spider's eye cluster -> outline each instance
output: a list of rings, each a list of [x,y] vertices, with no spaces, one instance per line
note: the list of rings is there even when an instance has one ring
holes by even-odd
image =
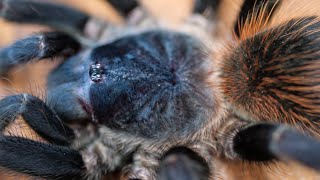
[[[92,64],[89,71],[89,75],[92,81],[95,82],[100,82],[102,80],[104,72],[104,68],[101,64],[97,63],[96,64]]]
[[[125,37],[114,42],[97,48],[93,50],[90,57],[93,62],[99,62],[99,64],[92,64],[90,71],[90,76],[92,81],[97,82],[101,81],[101,78],[105,79],[104,83],[93,83],[90,89],[90,99],[93,109],[93,113],[96,119],[99,123],[115,129],[146,137],[163,137],[175,135],[181,136],[189,134],[197,130],[205,124],[214,111],[216,105],[213,96],[212,88],[207,87],[206,82],[210,68],[207,61],[207,57],[203,51],[203,46],[198,40],[184,34],[164,31],[151,31],[141,34]]]

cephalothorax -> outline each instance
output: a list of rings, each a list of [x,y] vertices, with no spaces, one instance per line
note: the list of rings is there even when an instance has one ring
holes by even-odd
[[[5,132],[0,138],[0,166],[34,176],[56,179],[63,178],[100,179],[118,170],[122,178],[133,179],[206,179],[215,177],[215,162],[214,157],[219,156],[234,159],[263,162],[279,159],[287,159],[294,160],[316,169],[320,170],[319,142],[293,128],[303,130],[309,135],[319,137],[319,99],[318,60],[320,56],[320,21],[314,16],[297,18],[273,27],[268,27],[268,23],[280,2],[276,1],[245,1],[239,16],[240,26],[235,26],[235,38],[239,40],[222,55],[217,52],[219,38],[212,35],[215,28],[215,11],[220,1],[197,1],[194,15],[179,26],[169,26],[151,17],[134,1],[109,1],[127,17],[127,24],[123,26],[109,24],[72,9],[58,5],[30,1],[8,0],[0,0],[0,15],[5,19],[16,22],[44,24],[60,31],[48,32],[23,39],[0,51],[0,73],[5,76],[11,68],[35,59],[57,56],[67,56],[66,60],[53,70],[48,78],[46,103],[31,95],[25,94],[9,96],[0,101],[1,129],[3,133],[19,114],[26,122],[45,142],[34,141],[23,137],[8,136]],[[210,10],[209,16],[200,15],[206,10]],[[281,123],[291,125],[292,129],[287,126],[271,123]]]

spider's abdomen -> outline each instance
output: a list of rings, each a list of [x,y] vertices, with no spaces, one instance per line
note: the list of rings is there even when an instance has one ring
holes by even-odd
[[[97,48],[92,51],[91,56],[92,64],[91,77],[95,82],[90,89],[90,101],[93,108],[93,113],[99,123],[103,124],[115,129],[146,137],[167,137],[173,135],[183,136],[191,134],[205,124],[209,119],[211,112],[214,111],[215,104],[212,93],[206,82],[206,78],[210,71],[208,59],[201,44],[195,39],[183,34],[165,31],[151,31],[141,34],[125,37],[114,42]],[[95,81],[98,75],[100,81]]]
[[[247,116],[257,120],[272,121],[293,124],[304,130],[308,130],[319,136],[320,110],[320,24],[318,19],[310,17],[308,18],[294,19],[278,27],[269,29],[245,40],[229,54],[223,63],[222,70],[223,85],[222,87],[227,100],[231,103],[240,115]]]

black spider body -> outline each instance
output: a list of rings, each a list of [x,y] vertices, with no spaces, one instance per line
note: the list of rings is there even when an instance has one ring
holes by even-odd
[[[151,31],[136,35],[132,35],[92,49],[83,56],[73,57],[55,70],[49,77],[48,92],[49,104],[53,104],[58,115],[68,120],[91,119],[99,124],[103,124],[113,129],[148,138],[158,138],[170,136],[185,136],[203,126],[209,118],[214,105],[213,93],[206,86],[205,81],[209,70],[206,56],[201,48],[202,44],[195,39],[184,34],[165,31]],[[94,80],[98,74],[100,78],[98,81]],[[66,77],[61,83],[61,76]],[[69,103],[65,103],[64,98],[67,98]],[[172,124],[175,128],[168,129]],[[82,62],[78,64],[79,58]],[[97,70],[97,65],[101,67]]]
[[[0,16],[11,21],[26,23],[37,23],[47,25],[61,31],[44,33],[20,40],[9,47],[0,50],[0,73],[5,76],[11,68],[35,59],[39,60],[47,57],[64,56],[65,60],[50,73],[48,78],[46,102],[27,94],[8,96],[0,101],[0,128],[3,133],[0,137],[0,166],[33,176],[54,179],[101,179],[117,171],[123,179],[190,179],[214,179],[217,175],[215,157],[254,162],[269,162],[275,160],[294,160],[317,170],[320,170],[320,158],[317,154],[320,148],[320,143],[315,139],[296,130],[301,129],[318,138],[319,128],[317,121],[310,114],[317,115],[318,94],[317,79],[320,22],[315,16],[292,20],[274,28],[268,28],[268,23],[279,3],[278,1],[245,1],[234,28],[236,39],[223,56],[215,51],[220,39],[211,35],[215,28],[216,14],[220,1],[197,1],[192,17],[177,27],[164,25],[147,14],[137,1],[108,1],[128,19],[124,26],[115,26],[91,17],[81,12],[59,5],[29,1],[9,0],[0,0]],[[26,137],[10,135],[10,128],[21,115],[25,122],[43,140],[39,141]],[[284,83],[276,83],[286,75],[289,88]],[[289,98],[295,95],[302,99],[295,102]],[[302,82],[300,74],[308,80]],[[209,10],[209,15],[200,14]],[[292,70],[300,73],[290,74]],[[306,59],[301,63],[301,57]]]

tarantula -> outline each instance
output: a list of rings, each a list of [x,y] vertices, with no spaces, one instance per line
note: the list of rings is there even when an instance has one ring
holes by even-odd
[[[4,76],[15,66],[49,57],[62,56],[66,59],[48,75],[46,102],[28,94],[19,94],[6,97],[0,101],[1,134],[0,139],[0,166],[15,171],[38,177],[54,179],[101,179],[114,172],[120,172],[122,178],[131,179],[213,179],[215,175],[215,157],[223,157],[235,160],[240,159],[253,162],[269,162],[275,160],[294,160],[320,171],[320,156],[316,153],[320,150],[319,135],[319,103],[320,91],[319,87],[320,31],[320,19],[315,16],[300,17],[274,26],[268,25],[281,1],[270,0],[245,0],[234,27],[234,36],[229,36],[230,43],[224,49],[224,53],[217,53],[218,41],[213,34],[217,18],[215,14],[220,1],[199,0],[195,2],[194,14],[180,26],[169,26],[153,18],[135,0],[108,0],[128,20],[124,26],[114,25],[89,16],[82,12],[61,5],[25,0],[0,0],[0,16],[9,21],[24,23],[36,23],[49,26],[58,31],[40,33],[18,41],[0,51],[0,73]],[[38,142],[25,137],[8,135],[8,127],[20,116],[43,140]]]

